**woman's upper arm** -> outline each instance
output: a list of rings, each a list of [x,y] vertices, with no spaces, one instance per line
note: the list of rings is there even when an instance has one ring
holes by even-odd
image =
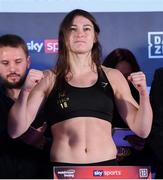
[[[114,97],[116,105],[120,114],[124,121],[126,121],[128,124],[128,120],[132,118],[133,120],[133,117],[138,108],[138,104],[137,103],[132,96],[129,86],[127,81],[120,71],[115,69],[111,69],[107,71],[107,76],[110,82],[114,92]]]

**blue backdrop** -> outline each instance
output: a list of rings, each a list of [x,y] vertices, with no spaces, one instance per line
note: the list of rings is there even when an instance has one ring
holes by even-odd
[[[161,12],[97,12],[91,13],[96,17],[97,21],[100,26],[101,30],[100,36],[100,40],[103,50],[103,59],[111,51],[116,48],[122,47],[130,49],[135,55],[139,63],[141,68],[147,76],[147,80],[148,86],[150,86],[153,78],[153,74],[156,68],[163,66],[163,24],[161,21],[163,18],[163,13]],[[42,69],[46,69],[51,67],[55,64],[58,50],[58,44],[57,40],[58,36],[58,29],[59,25],[66,13],[0,13],[0,23],[1,21],[0,35],[8,33],[15,33],[22,36],[26,40],[28,47],[30,51],[30,55],[32,60],[32,68]]]

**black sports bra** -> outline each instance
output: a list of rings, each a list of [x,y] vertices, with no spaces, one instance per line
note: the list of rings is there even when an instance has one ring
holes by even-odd
[[[45,103],[44,107],[45,109],[45,116],[47,119],[47,123],[50,125],[72,118],[77,117],[96,117],[107,121],[112,122],[112,118],[114,106],[114,96],[112,88],[103,70],[101,70],[98,74],[98,79],[94,85],[90,87],[83,87],[85,88],[76,87],[72,86],[69,84],[64,80],[63,81],[58,87],[53,88]]]

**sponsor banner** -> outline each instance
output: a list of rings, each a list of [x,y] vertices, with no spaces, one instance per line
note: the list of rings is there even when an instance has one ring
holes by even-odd
[[[57,167],[53,167],[54,173],[54,179],[151,179],[151,170],[149,166],[67,166],[63,167],[55,166]]]

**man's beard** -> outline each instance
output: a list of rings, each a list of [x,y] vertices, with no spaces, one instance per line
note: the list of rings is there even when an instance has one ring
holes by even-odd
[[[1,77],[0,78],[0,83],[1,81],[0,85],[1,83],[5,88],[12,89],[18,89],[22,87],[25,81],[27,74],[25,73],[20,79],[18,82],[14,82],[13,84],[13,82],[9,82],[9,81]]]

